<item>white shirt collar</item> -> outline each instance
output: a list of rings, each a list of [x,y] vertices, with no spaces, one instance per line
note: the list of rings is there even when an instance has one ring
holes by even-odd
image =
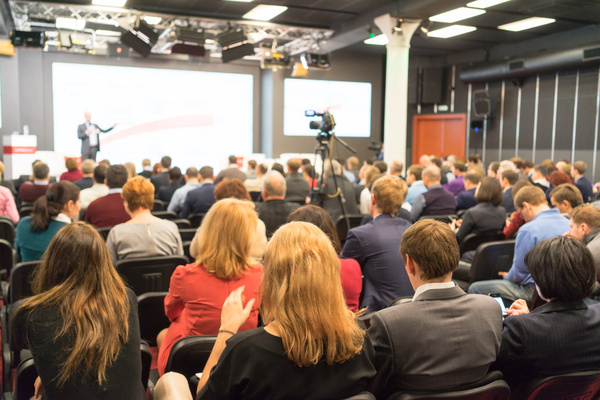
[[[61,222],[67,223],[68,224],[72,222],[72,221],[67,215],[63,213],[59,213],[54,219],[55,220]]]
[[[424,284],[417,288],[413,297],[412,301],[414,301],[423,293],[428,290],[443,289],[445,289],[450,288],[455,286],[454,282],[450,281],[451,282],[431,283]]]
[[[40,186],[48,185],[49,183],[49,181],[43,180],[34,180],[33,184],[36,185],[42,185]]]
[[[113,188],[108,190],[108,194],[118,193],[122,193],[122,188]]]

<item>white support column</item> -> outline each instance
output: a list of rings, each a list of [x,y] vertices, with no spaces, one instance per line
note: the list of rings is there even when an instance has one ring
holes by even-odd
[[[400,32],[396,30],[398,19],[387,14],[374,19],[375,24],[388,39],[387,50],[386,75],[385,111],[384,126],[384,159],[388,164],[395,160],[402,161],[406,167],[407,119],[407,105],[410,41],[415,30],[419,27],[421,20],[402,20]]]

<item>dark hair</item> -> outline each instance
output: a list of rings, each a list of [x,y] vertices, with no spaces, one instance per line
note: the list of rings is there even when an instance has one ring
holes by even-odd
[[[307,164],[303,165],[303,172],[307,174],[312,177],[313,169],[312,165],[310,164]]]
[[[528,267],[532,277],[539,288],[542,295],[547,299],[557,299],[563,301],[571,301],[586,298],[591,292],[596,280],[596,274],[592,254],[586,245],[574,239],[562,236],[558,236],[540,242],[526,254],[524,261]]]
[[[161,159],[161,164],[163,168],[170,168],[172,161],[171,157],[167,156],[163,156]]]
[[[31,232],[40,232],[48,229],[51,220],[61,213],[65,206],[70,201],[76,202],[79,200],[80,190],[76,185],[69,181],[61,181],[50,186],[45,195],[40,197],[35,201],[31,215]]]
[[[268,171],[268,167],[266,164],[262,163],[258,165],[258,169],[260,170],[263,175],[267,173]],[[308,164],[304,166],[304,169],[309,168],[311,168],[311,172],[312,170],[312,165],[310,164]]]
[[[539,172],[545,179],[548,175],[548,168],[546,165],[542,164],[538,164],[534,166],[534,171]]]
[[[476,153],[475,153],[468,155],[468,161],[471,162],[475,163],[475,164],[479,163],[479,159],[481,158],[480,154]]]
[[[465,181],[469,181],[472,184],[476,185],[480,183],[482,178],[482,176],[477,172],[473,171],[469,171],[464,175],[464,179]]]
[[[230,155],[228,158],[229,164],[235,164],[237,163],[237,159],[235,155]]]
[[[465,164],[461,162],[456,162],[453,164],[455,169],[462,173],[466,172],[467,169]]]
[[[198,176],[198,170],[194,167],[189,167],[188,169],[187,167],[186,173],[185,175],[189,178],[197,178]]]
[[[488,168],[488,169],[495,173],[497,173],[498,170],[500,166],[500,163],[497,161],[495,161],[491,163],[490,164]]]
[[[497,179],[490,177],[485,177],[481,178],[480,185],[475,196],[478,203],[482,203],[487,202],[491,203],[495,206],[501,205],[502,201],[502,190],[500,184]]]
[[[178,181],[180,180],[182,176],[181,170],[179,167],[175,167],[171,169],[170,169],[168,173],[168,177],[170,181]]]
[[[251,197],[248,191],[242,182],[242,181],[236,178],[233,179],[225,178],[217,184],[214,190],[214,197],[216,201],[227,198],[234,198],[242,200],[247,200],[251,201]]]
[[[35,179],[40,180],[44,180],[48,178],[49,174],[49,169],[48,165],[42,162],[38,162],[33,168],[33,175]]]
[[[534,165],[532,160],[524,160],[523,162],[523,166],[526,168],[533,168]]]
[[[303,166],[307,165],[311,165],[311,161],[309,159],[305,158],[303,159],[302,160],[302,164]]]
[[[379,169],[382,174],[384,174],[387,172],[388,166],[384,161],[375,161],[373,164],[373,166]]]
[[[257,163],[255,160],[248,160],[248,166],[252,168],[253,170],[256,167]]]
[[[442,160],[438,157],[434,157],[429,160],[439,168],[441,169],[442,165]]]
[[[324,210],[320,207],[313,205],[305,205],[292,212],[288,217],[287,222],[298,221],[302,221],[312,223],[322,230],[329,238],[337,254],[339,255],[342,249],[340,241],[331,216]]]
[[[125,183],[127,182],[128,178],[128,173],[126,168],[122,165],[111,165],[106,171],[105,178],[107,182],[107,186],[111,189],[116,188],[122,188]]]
[[[407,171],[407,176],[411,175],[411,174],[415,176],[415,180],[417,181],[422,180],[422,173],[423,169],[421,165],[417,164],[414,164],[409,167]]]
[[[212,179],[214,176],[214,171],[212,167],[208,166],[203,166],[200,170],[199,172],[202,179]]]
[[[94,182],[99,183],[103,184],[105,179],[107,168],[105,165],[101,164],[97,166],[96,166],[93,173],[94,173]]]
[[[286,175],[283,168],[282,164],[278,163],[274,163],[271,168],[271,170],[278,171],[284,177],[286,177]]]
[[[566,200],[570,205],[573,208],[577,207],[583,204],[583,199],[582,195],[580,191],[575,185],[569,183],[565,183],[559,185],[553,189],[550,193],[550,199],[554,198],[557,203],[561,203]]]
[[[504,170],[506,171],[502,172],[501,177],[503,179],[507,179],[509,185],[515,185],[519,178],[519,177],[518,173],[513,170]]]

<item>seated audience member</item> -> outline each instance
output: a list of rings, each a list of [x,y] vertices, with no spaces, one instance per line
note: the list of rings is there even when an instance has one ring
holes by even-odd
[[[17,335],[31,351],[39,377],[35,383],[36,398],[53,399],[85,399],[144,400],[146,396],[140,378],[142,371],[140,348],[140,337],[136,295],[124,283],[112,264],[103,239],[92,226],[78,222],[61,229],[51,242],[41,264],[36,271],[32,285],[34,296],[30,297],[19,307],[14,318]]]
[[[177,189],[173,194],[169,203],[167,210],[170,211],[178,212],[181,210],[184,203],[186,199],[187,194],[191,191],[201,186],[198,177],[198,170],[194,167],[189,167],[186,171],[184,176],[185,180],[185,185]]]
[[[338,161],[334,160],[331,161],[327,160],[324,163],[324,194],[323,207],[330,215],[335,224],[338,220],[343,215],[342,208],[340,204],[340,196],[343,196],[345,214],[359,214],[360,212],[354,191],[354,187],[350,181],[342,174],[342,168]]]
[[[256,203],[256,208],[259,218],[265,223],[266,227],[267,237],[269,237],[282,225],[286,223],[288,217],[292,212],[300,207],[299,204],[290,202],[285,200],[286,192],[286,180],[281,174],[276,171],[270,171],[264,176],[262,184],[263,184],[261,195],[264,202]]]
[[[4,187],[10,190],[10,191],[15,199],[17,198],[18,193],[13,182],[13,180],[5,180],[4,177],[4,165],[2,161],[0,161],[0,186]]]
[[[198,386],[197,400],[222,398],[224,393],[231,398],[266,399],[333,399],[348,398],[367,389],[370,380],[376,373],[373,363],[373,348],[356,321],[356,316],[347,310],[340,283],[339,262],[332,246],[326,244],[329,238],[314,225],[303,222],[293,222],[280,228],[268,244],[262,283],[263,294],[262,318],[266,326],[236,334],[255,302],[251,297],[242,298],[241,289],[234,291],[224,303],[219,334]],[[316,304],[328,306],[319,308]]]
[[[78,164],[76,160],[72,158],[67,158],[65,161],[65,165],[67,169],[67,172],[62,173],[60,177],[60,181],[69,181],[73,182],[82,179],[83,175],[81,170],[79,170]]]
[[[566,174],[558,170],[553,172],[548,176],[548,180],[550,184],[549,188],[545,192],[549,205],[552,206],[550,195],[553,189],[557,187],[562,184],[566,183],[571,184],[572,182],[570,175]]]
[[[132,179],[137,176],[137,173],[135,169],[135,165],[133,163],[129,162],[125,163],[123,165],[126,169],[128,173],[128,180]]]
[[[179,213],[179,218],[187,218],[190,214],[197,213],[205,213],[215,202],[214,192],[215,190],[215,185],[213,181],[213,168],[209,166],[204,166],[199,170],[200,178],[200,185],[197,189],[190,190],[187,194],[181,210]]]
[[[310,189],[315,189],[318,183],[318,174],[315,174],[315,176],[313,179],[313,166],[310,164],[307,164],[303,165],[303,175],[304,179],[308,181]]]
[[[571,168],[571,175],[574,181],[575,186],[579,189],[582,195],[584,202],[588,203],[593,196],[592,184],[584,175],[587,169],[587,165],[582,161],[575,161]]]
[[[246,173],[247,179],[252,179],[256,178],[256,172],[255,170],[257,163],[255,160],[248,160],[247,165],[247,169]]]
[[[503,230],[506,219],[506,210],[501,206],[502,194],[500,185],[497,179],[490,177],[483,177],[476,189],[475,196],[477,205],[467,210],[463,217],[463,219],[452,223],[452,227],[457,226],[456,238],[459,244],[463,241],[466,236],[471,233],[480,234]]]
[[[109,189],[107,195],[99,198],[91,202],[86,210],[85,221],[97,227],[112,227],[118,224],[128,221],[131,217],[126,211],[123,204],[123,200],[121,195],[123,186],[127,181],[128,177],[127,171],[123,165],[111,165],[106,172],[105,183]]]
[[[246,200],[251,201],[251,197],[249,193],[242,182],[238,179],[234,179],[224,178],[215,188],[214,193],[214,197],[216,201],[228,198],[235,198],[241,200]]]
[[[257,327],[260,299],[258,290],[263,269],[262,264],[251,264],[250,251],[259,227],[258,218],[252,202],[233,199],[225,199],[218,202],[208,211],[197,234],[198,240],[194,239],[191,246],[197,247],[192,253],[197,255],[194,263],[177,267],[171,278],[169,292],[165,299],[165,312],[172,324],[167,331],[162,331],[157,340],[159,348],[158,361],[159,374],[163,374],[172,347],[181,338],[193,335],[207,335],[218,334],[220,327],[221,307],[225,299],[235,289],[242,288],[246,300],[257,299],[250,312],[250,317],[242,326],[242,331]],[[263,243],[266,242],[263,231]]]
[[[504,278],[500,280],[492,280],[475,282],[469,286],[469,293],[477,293],[481,294],[498,293],[502,296],[509,299],[516,299],[521,298],[530,300],[534,290],[535,283],[524,260],[527,253],[540,241],[560,235],[569,231],[569,222],[555,209],[550,209],[546,201],[544,192],[539,188],[527,186],[518,191],[514,201],[517,211],[528,222],[520,228],[517,234],[515,245],[513,263],[508,273],[504,272],[498,274]]]
[[[600,209],[590,204],[585,204],[577,207],[572,210],[569,215],[570,219],[570,229],[567,235],[583,242],[587,246],[591,253],[594,260],[594,265],[599,282],[600,280],[600,234]]]
[[[541,189],[545,192],[549,188],[550,184],[547,179],[548,175],[548,170],[546,166],[542,164],[534,165],[533,171],[530,176],[531,181],[533,185]]]
[[[448,168],[443,163],[441,158],[437,157],[432,157],[431,160],[432,164],[436,165],[440,170],[441,179],[440,184],[441,182],[442,186],[446,185],[448,183],[447,174],[449,172],[450,172]]]
[[[499,179],[501,187],[503,191],[502,195],[503,197],[501,206],[504,207],[507,213],[511,213],[515,212],[513,196],[512,195],[513,186],[517,183],[519,176],[515,171],[511,170],[506,170],[499,175],[500,179]]]
[[[558,209],[561,214],[569,214],[574,208],[583,204],[583,199],[580,192],[575,185],[569,183],[565,183],[559,185],[552,190],[550,194],[550,200],[553,207]]]
[[[73,182],[82,190],[92,187],[94,182],[93,175],[94,169],[96,165],[95,160],[87,159],[82,162],[81,170],[82,174],[82,178]]]
[[[39,162],[33,166],[33,182],[23,182],[19,188],[19,196],[22,201],[32,203],[45,194],[49,187],[49,169],[48,165],[42,162]]]
[[[362,288],[362,274],[360,266],[356,260],[352,259],[340,259],[340,274],[342,287],[348,308],[354,312],[359,312],[359,299]],[[319,207],[312,205],[306,205],[293,212],[288,218],[287,222],[300,221],[312,223],[321,229],[327,236],[330,240],[337,254],[342,250],[340,241],[334,225],[329,214]]]
[[[456,200],[453,194],[444,189],[440,183],[441,176],[440,170],[437,166],[433,165],[424,169],[422,175],[423,181],[428,190],[417,196],[414,201],[411,210],[411,217],[414,222],[422,216],[427,215],[442,215],[453,214],[456,208]]]
[[[412,206],[414,200],[418,195],[427,191],[427,187],[423,184],[422,177],[423,168],[419,165],[416,164],[409,167],[407,171],[407,176],[406,181],[409,186],[407,194],[406,202]]]
[[[137,174],[141,176],[142,176],[147,179],[150,179],[152,175],[152,165],[150,160],[149,159],[146,159],[142,160],[142,171]]]
[[[22,262],[40,260],[51,240],[60,229],[77,218],[80,210],[80,189],[70,181],[64,181],[51,185],[45,195],[36,200],[31,216],[23,218],[16,227],[15,250]]]
[[[487,175],[487,176],[498,179],[500,180],[498,174],[498,170],[500,166],[500,164],[498,161],[494,161],[488,166]]]
[[[303,178],[301,173],[298,172],[301,165],[301,159],[291,159],[287,161],[288,173],[286,179],[286,187],[285,200],[288,201],[305,204],[306,203],[306,199],[309,195],[310,189],[308,182]]]
[[[168,172],[170,170],[172,161],[171,157],[167,156],[162,156],[160,164],[155,165],[156,171],[153,170],[153,174],[150,179],[152,184],[155,186],[155,192],[159,191],[161,187],[169,185]]]
[[[265,164],[258,164],[255,169],[255,178],[249,178],[244,181],[244,184],[249,192],[260,192],[262,187],[262,180],[264,176],[268,171],[268,166]]]
[[[481,295],[468,295],[451,281],[452,274],[459,261],[459,248],[454,235],[447,225],[433,220],[423,220],[417,222],[404,233],[400,247],[400,253],[404,262],[406,272],[415,291],[412,302],[385,309],[371,316],[371,324],[368,334],[375,348],[377,375],[371,386],[380,391],[377,398],[387,398],[390,394],[403,390],[443,391],[478,381],[485,376],[499,351],[502,331],[502,311],[493,298]]]
[[[469,209],[477,205],[477,201],[475,197],[476,190],[481,180],[481,176],[475,172],[469,172],[469,173],[462,175],[465,190],[461,192],[456,195],[456,203],[457,201],[456,211],[465,210]]]
[[[359,180],[359,161],[358,157],[354,156],[350,156],[346,161],[346,169],[344,170],[344,174],[348,179],[351,183],[356,184]]]
[[[107,168],[105,165],[100,164],[94,168],[93,175],[94,180],[94,184],[89,188],[81,190],[81,209],[86,210],[90,203],[95,200],[108,194],[109,189],[105,182],[106,177],[105,176]]]
[[[169,220],[157,218],[151,214],[154,197],[154,186],[143,177],[137,177],[130,180],[124,185],[121,193],[125,209],[131,218],[127,222],[116,225],[110,231],[106,242],[114,265],[118,260],[145,257],[180,255],[184,254],[180,235],[176,224]]]
[[[8,216],[12,220],[15,225],[19,222],[20,216],[16,205],[14,196],[8,188],[4,186],[0,186],[0,215],[4,216]]]
[[[520,227],[524,225],[526,221],[520,213],[515,210],[511,215],[508,220],[507,225],[504,229],[505,239],[508,240],[514,238]],[[514,199],[519,190],[526,186],[533,186],[529,180],[523,178],[517,181],[517,183],[513,187],[511,192],[513,200],[513,208],[514,206]]]
[[[455,162],[451,172],[457,177],[449,183],[443,185],[443,188],[450,192],[455,196],[464,191],[465,191],[464,182],[464,176],[466,173],[466,164],[459,162]]]
[[[156,195],[156,199],[160,200],[166,203],[169,203],[175,191],[181,187],[180,181],[182,177],[181,171],[179,167],[174,167],[169,170],[168,175],[169,183],[167,186],[163,186],[158,190]]]
[[[243,182],[248,178],[245,173],[238,169],[236,156],[232,155],[228,158],[229,165],[228,168],[221,170],[217,176],[214,180],[215,186],[225,178],[234,179],[238,179]]]
[[[403,168],[404,166],[402,162],[400,161],[393,161],[390,165],[390,175],[396,176],[402,179],[405,179],[402,175]]]
[[[564,173],[570,177],[571,175],[571,169],[572,165],[570,164],[568,160],[560,160],[555,165],[558,171],[560,171]],[[568,183],[574,183],[572,181]]]
[[[283,165],[277,162],[276,162],[271,166],[271,170],[279,172],[285,179],[286,175],[286,174],[284,170]]]
[[[403,203],[406,195],[407,187],[405,182],[399,178],[390,176],[384,176],[375,181],[372,188],[372,199],[371,214],[374,220],[367,224],[351,229],[348,233],[346,241],[340,258],[344,259],[348,258],[355,259],[360,264],[364,278],[364,292],[361,307],[368,307],[369,312],[375,311],[388,307],[392,301],[401,296],[412,296],[414,292],[403,267],[403,263],[398,250],[402,236],[411,224],[407,220],[400,218],[395,218]]]
[[[386,162],[382,161],[376,161],[373,163],[373,167],[375,167],[379,169],[380,173],[384,175],[387,174],[388,166]]]
[[[430,156],[423,154],[419,159],[419,165],[424,169],[428,167],[432,164]]]
[[[365,180],[365,186],[362,190],[360,194],[360,214],[369,214],[369,210],[371,202],[372,195],[371,194],[371,189],[373,184],[376,180],[384,175],[380,173],[380,170],[375,167],[367,167],[364,172]]]
[[[525,257],[525,261],[535,282],[539,296],[548,303],[530,311],[525,300],[517,300],[506,312],[510,315],[505,318],[501,348],[494,367],[500,370],[511,388],[511,398],[520,398],[524,395],[521,391],[531,380],[583,371],[597,370],[600,350],[600,304],[587,305],[585,299],[591,294],[596,278],[592,256],[584,244],[570,238],[559,236],[539,242]]]

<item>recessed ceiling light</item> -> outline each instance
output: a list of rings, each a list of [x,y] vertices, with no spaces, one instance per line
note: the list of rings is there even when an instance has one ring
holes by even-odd
[[[525,30],[530,29],[555,22],[555,19],[549,18],[533,17],[511,23],[498,26],[498,29],[511,31],[516,32]]]
[[[431,21],[447,23],[452,23],[479,15],[484,14],[485,10],[469,8],[465,7],[461,7],[456,9],[443,13],[430,17],[429,20]]]
[[[477,0],[466,4],[468,7],[479,8],[487,8],[506,2],[511,0]]]
[[[282,13],[287,10],[287,7],[283,6],[262,5],[258,5],[250,11],[243,16],[244,19],[251,19],[255,20],[268,21]]]
[[[56,26],[59,30],[60,29],[83,30],[85,28],[86,22],[85,20],[81,19],[61,17],[57,17],[56,20]]]
[[[455,25],[429,32],[428,35],[429,37],[444,38],[448,38],[471,32],[476,30],[475,27],[460,25]]]
[[[369,38],[365,40],[364,41],[365,44],[374,45],[386,45],[388,44],[388,40],[387,35],[383,34],[379,34],[381,35],[374,36]]]
[[[127,1],[128,0],[93,0],[92,3],[94,5],[100,6],[119,7],[123,7]]]

